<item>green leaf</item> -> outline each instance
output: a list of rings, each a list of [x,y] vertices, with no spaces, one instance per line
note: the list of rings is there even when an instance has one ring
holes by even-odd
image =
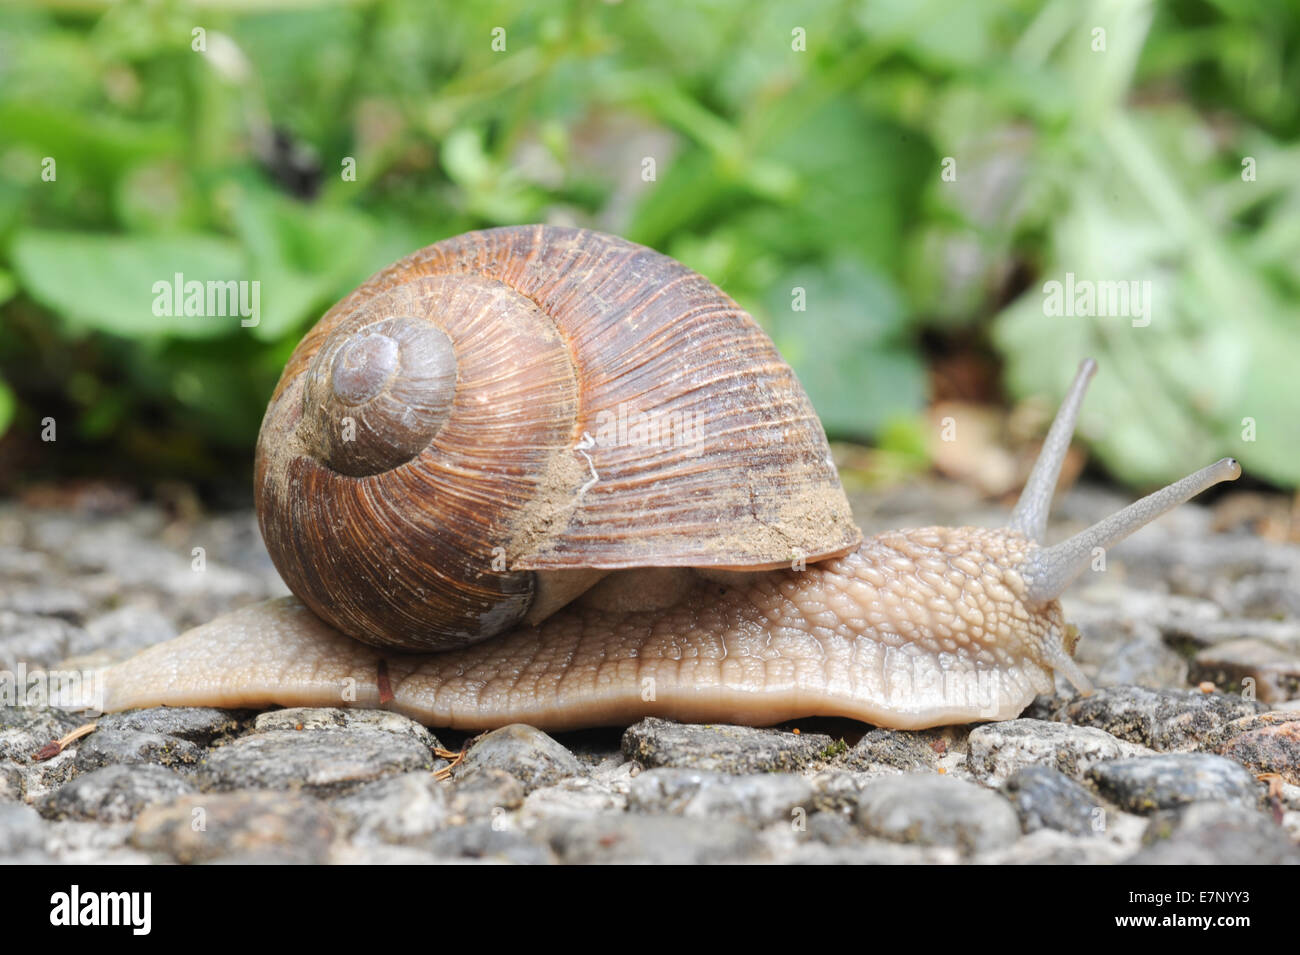
[[[908,321],[894,286],[885,277],[857,261],[841,258],[828,267],[810,267],[797,270],[774,284],[768,303],[768,327],[778,347],[797,373],[828,432],[856,437],[878,432],[889,420],[919,411],[926,398],[926,371],[903,335]],[[793,310],[797,289],[803,289],[805,311]]]
[[[1101,368],[1080,414],[1080,432],[1112,472],[1133,485],[1151,486],[1169,483],[1227,454],[1240,459],[1246,472],[1286,485],[1300,484],[1300,415],[1300,380],[1295,373],[1294,356],[1300,353],[1300,330],[1291,311],[1251,267],[1240,246],[1222,239],[1206,220],[1202,205],[1163,166],[1163,157],[1123,119],[1110,124],[1110,151],[1081,158],[1051,232],[1052,260],[1040,281],[997,318],[993,337],[1007,359],[1007,379],[1013,394],[1050,396],[1054,406],[1061,399],[1082,357],[1095,356]],[[1107,281],[1137,284],[1149,292],[1148,315],[1046,314],[1046,281],[1064,282],[1071,272],[1075,283]]]
[[[16,399],[12,391],[3,380],[0,380],[0,438],[4,435],[13,419],[16,409]]]
[[[175,336],[186,338],[207,338],[235,333],[241,328],[239,314],[201,316],[176,314],[174,288],[179,275],[183,283],[240,281],[248,278],[246,262],[238,246],[230,241],[192,234],[161,236],[120,236],[25,229],[16,236],[13,247],[13,262],[20,285],[32,298],[61,315],[72,332],[99,331],[127,337]]]
[[[251,331],[261,341],[274,341],[294,331],[298,325],[319,317],[321,311],[368,274],[356,275],[357,263],[369,263],[378,238],[378,227],[368,216],[343,208],[309,206],[266,192],[252,191],[242,194],[235,209],[235,226],[252,260],[250,272],[260,282],[262,310],[259,323]]]

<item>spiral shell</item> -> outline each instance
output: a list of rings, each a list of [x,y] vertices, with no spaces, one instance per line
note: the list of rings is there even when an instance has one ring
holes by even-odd
[[[461,646],[503,632],[537,611],[541,584],[592,569],[681,566],[755,570],[846,553],[860,542],[818,419],[793,373],[752,318],[703,277],[651,249],[591,231],[532,225],[473,232],[423,248],[377,274],[331,309],[307,334],[290,359],[268,407],[258,444],[255,490],[262,532],[274,562],[291,589],[321,617],[352,637],[380,645],[434,650]]]

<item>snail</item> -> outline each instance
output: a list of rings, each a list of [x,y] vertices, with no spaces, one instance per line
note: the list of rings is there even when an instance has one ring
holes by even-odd
[[[260,526],[273,561],[294,595],[237,610],[105,670],[105,709],[157,705],[384,707],[431,725],[478,730],[522,721],[550,730],[626,723],[645,716],[762,725],[811,716],[843,716],[897,729],[1014,718],[1060,674],[1083,693],[1092,689],[1072,657],[1079,633],[1065,623],[1058,597],[1103,549],[1216,483],[1240,476],[1229,457],[1150,495],[1062,543],[1043,544],[1049,505],[1095,362],[1083,360],[1006,527],[899,529],[864,540],[853,522],[821,425],[796,378],[757,323],[705,278],[653,250],[592,231],[534,225],[475,232],[434,244],[378,273],[327,312],[295,350],[269,403],[257,446],[255,494]]]

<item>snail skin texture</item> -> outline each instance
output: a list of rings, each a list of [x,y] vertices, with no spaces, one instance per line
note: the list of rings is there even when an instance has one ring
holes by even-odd
[[[256,485],[259,519],[271,556],[294,594],[235,611],[106,669],[102,685],[108,711],[156,705],[380,707],[432,725],[477,730],[521,722],[552,730],[623,724],[651,715],[686,721],[767,724],[811,716],[842,716],[897,729],[1014,718],[1060,674],[1086,694],[1091,687],[1072,659],[1077,633],[1063,618],[1058,596],[1105,549],[1213,484],[1240,476],[1238,463],[1227,458],[1154,493],[1060,544],[1043,546],[1048,507],[1095,362],[1084,360],[1006,527],[901,529],[864,540],[854,526],[819,423],[794,375],[753,320],[704,278],[648,249],[599,233],[538,226],[473,232],[420,250],[380,273],[333,308],[302,340],[271,400],[259,442]],[[691,441],[620,438],[610,424],[628,409],[690,424]]]

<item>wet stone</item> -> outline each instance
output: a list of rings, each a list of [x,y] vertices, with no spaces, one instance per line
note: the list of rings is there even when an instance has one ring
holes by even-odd
[[[1002,785],[1002,791],[1011,802],[1020,820],[1022,830],[1027,834],[1042,829],[1050,829],[1078,836],[1095,836],[1103,831],[1098,812],[1100,805],[1098,798],[1085,787],[1056,769],[1041,765],[1032,765],[1019,770]]]
[[[810,810],[814,793],[813,784],[804,777],[786,774],[757,774],[734,776],[713,772],[676,768],[658,768],[645,771],[630,780],[627,799],[629,810],[651,814],[660,813],[702,818],[733,818],[754,827],[790,820],[797,809]]]
[[[428,748],[411,737],[365,727],[345,729],[325,728],[312,731],[274,730],[246,736],[213,750],[196,771],[196,780],[202,790],[224,791],[247,788],[307,791],[314,794],[341,794],[376,779],[411,771],[431,771],[435,760]]]
[[[159,734],[206,745],[218,738],[234,734],[248,716],[247,712],[204,707],[156,707],[108,714],[98,718],[98,732],[119,731],[132,731]]]
[[[1063,704],[1052,713],[1051,719],[1074,725],[1096,727],[1120,739],[1144,745],[1158,751],[1174,751],[1195,749],[1200,739],[1227,723],[1266,710],[1263,704],[1217,693],[1206,694],[1198,690],[1151,689],[1134,686],[1101,688],[1090,697],[1074,699]]]
[[[904,843],[928,846],[950,846],[967,853],[988,850],[1014,841],[1020,834],[1020,824],[1014,808],[1003,796],[969,782],[941,775],[909,774],[900,776],[880,776],[866,786],[858,799],[857,822],[869,834]]]
[[[1088,776],[1101,794],[1127,811],[1143,814],[1196,802],[1230,802],[1252,810],[1258,806],[1262,788],[1252,774],[1238,763],[1217,755],[1200,753],[1172,753],[1142,758],[1112,760],[1101,763],[1089,770]]]
[[[155,765],[111,765],[82,774],[40,800],[39,807],[41,814],[50,819],[85,819],[106,822],[124,822],[132,819],[149,806],[170,802],[180,797],[194,792],[194,786],[174,771]]]
[[[487,733],[472,744],[465,758],[457,768],[455,774],[457,778],[463,778],[485,769],[497,769],[507,772],[523,785],[525,793],[568,777],[582,774],[584,769],[575,756],[561,744],[542,731],[524,724],[513,724]]]
[[[450,813],[447,785],[426,772],[407,773],[370,783],[350,794],[333,800],[331,805],[347,825],[347,832],[356,840],[367,843],[386,843],[403,844],[423,840],[447,824]]]
[[[560,861],[573,864],[618,863],[682,864],[705,864],[750,861],[761,853],[761,844],[753,830],[735,821],[631,813],[588,818],[544,820],[537,830],[547,841]]]
[[[720,724],[682,724],[656,718],[646,718],[628,728],[623,736],[622,747],[626,757],[646,767],[672,766],[736,774],[796,771],[813,762],[830,758],[835,747],[831,737],[819,734],[795,734],[787,731]]]
[[[1225,726],[1220,734],[1221,740],[1214,751],[1239,763],[1255,774],[1278,773],[1286,783],[1300,787],[1300,712],[1270,712],[1236,721]]]
[[[1145,747],[1118,739],[1099,729],[1030,719],[1017,719],[978,726],[969,735],[967,765],[973,774],[988,785],[999,786],[1018,771],[1028,766],[1047,765],[1071,777],[1078,778],[1091,766],[1101,761],[1129,756],[1147,755],[1153,752]]]
[[[190,766],[197,764],[205,754],[205,749],[189,741],[157,733],[126,730],[98,730],[77,743],[75,762],[77,772],[88,772],[102,767],[120,764],[128,765],[151,764],[167,767]]]
[[[318,863],[326,860],[337,829],[333,816],[323,804],[308,795],[244,791],[228,793],[204,793],[185,796],[168,805],[148,808],[137,817],[129,842],[135,848],[185,864],[211,862],[216,860],[294,863]]]
[[[1282,702],[1300,694],[1300,650],[1284,650],[1264,641],[1247,638],[1214,645],[1198,652],[1191,663],[1190,676],[1192,682],[1208,681],[1221,689],[1240,694],[1248,687],[1253,689],[1256,700],[1267,703]]]
[[[1211,802],[1193,804],[1180,809],[1163,811],[1152,816],[1142,840],[1142,849],[1126,861],[1139,865],[1300,865],[1300,849],[1288,839],[1286,832],[1266,815],[1238,805]]]

